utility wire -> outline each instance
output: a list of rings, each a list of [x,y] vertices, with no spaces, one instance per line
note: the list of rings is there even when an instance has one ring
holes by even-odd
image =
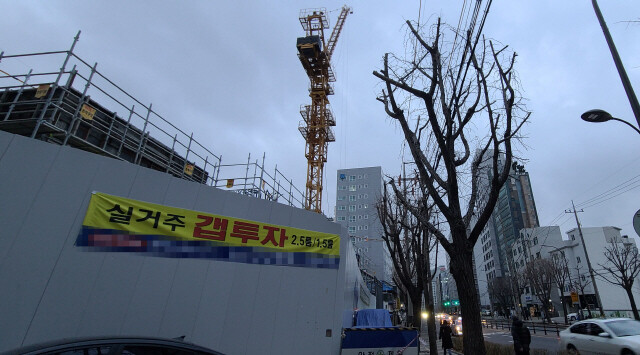
[[[603,200],[599,201],[583,207],[584,208],[592,207],[597,205],[614,198],[632,190],[636,189],[636,188],[640,187],[640,184],[638,184],[626,190],[620,192]]]
[[[598,200],[608,196],[612,193],[614,193],[631,186],[640,182],[638,179],[640,175],[637,175],[612,188],[576,205],[577,207],[581,207],[585,205],[590,204]]]

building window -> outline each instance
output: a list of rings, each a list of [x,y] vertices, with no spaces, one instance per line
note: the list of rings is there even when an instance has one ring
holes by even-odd
[[[362,230],[362,226],[357,226],[357,230]]]
[[[541,256],[540,252],[537,252],[536,254],[536,258],[540,259],[541,257]]]
[[[572,235],[571,238],[573,240],[575,240],[575,235]]]
[[[363,186],[364,188],[368,188],[368,184],[364,184]]]
[[[581,259],[578,255],[578,257],[576,257],[577,261],[577,263],[581,263]]]
[[[350,185],[349,187],[349,191],[356,191],[356,185]]]
[[[349,208],[349,212],[355,212],[356,210],[356,206],[354,205],[350,205]]]
[[[349,216],[349,221],[352,222],[356,222],[356,216]]]
[[[337,219],[339,221],[345,221],[346,219],[346,217],[344,216],[338,216]]]
[[[367,209],[368,208],[368,204],[363,204],[362,207],[363,209]]]
[[[356,176],[354,175],[350,175],[349,177],[349,181],[354,181],[356,180]]]
[[[356,227],[354,226],[350,226],[349,225],[348,230],[351,233],[355,233],[356,231]]]
[[[340,211],[342,211],[346,210],[346,206],[342,205],[340,206],[339,206],[336,208]]]
[[[344,201],[345,200],[345,196],[338,196],[337,200],[340,201]]]
[[[354,195],[350,195],[349,197],[349,201],[356,201],[356,196]]]
[[[339,186],[338,189],[341,190],[347,190],[347,186],[345,185],[343,186]]]
[[[366,213],[364,216],[364,219],[368,219],[368,215]]]
[[[538,243],[538,238],[536,237],[534,237],[533,242],[534,245],[537,245]]]
[[[368,230],[368,225],[366,225],[364,226],[363,227],[364,230]]]

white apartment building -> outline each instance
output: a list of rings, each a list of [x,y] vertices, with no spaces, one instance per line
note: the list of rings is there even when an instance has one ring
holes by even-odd
[[[341,169],[337,171],[336,214],[336,222],[347,228],[349,237],[355,248],[361,269],[380,280],[391,285],[392,273],[392,265],[390,255],[382,238],[383,230],[375,208],[377,202],[381,197],[383,189],[382,169],[378,166],[361,168]]]
[[[578,293],[579,299],[583,308],[589,307],[593,310],[600,307],[597,300],[587,263],[587,254],[592,267],[596,271],[595,281],[606,317],[631,317],[631,306],[626,292],[623,288],[606,281],[612,277],[602,273],[602,265],[606,265],[605,249],[610,246],[612,242],[637,247],[634,239],[620,235],[620,228],[610,226],[581,228],[587,253],[582,244],[578,228],[570,229],[563,238],[558,226],[527,229],[521,231],[519,240],[514,244],[513,257],[516,268],[520,273],[529,258],[547,258],[551,257],[566,258],[570,276],[571,285],[567,284],[561,292],[556,288],[552,293],[552,299],[554,306],[561,315],[562,307],[560,299],[568,304],[568,312],[576,311],[579,307],[573,304],[571,298],[571,291]],[[526,286],[521,298],[523,306],[533,306],[541,304]],[[637,303],[640,299],[640,284],[637,280],[632,291]]]

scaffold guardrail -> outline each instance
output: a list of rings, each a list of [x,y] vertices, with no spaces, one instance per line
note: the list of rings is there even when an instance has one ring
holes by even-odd
[[[10,55],[0,52],[0,130],[46,141],[51,143],[70,146],[161,171],[183,179],[263,199],[275,201],[297,207],[303,207],[304,195],[277,167],[269,170],[265,168],[266,152],[260,160],[252,160],[249,152],[246,163],[222,163],[222,156],[214,153],[202,144],[191,134],[186,133],[153,109],[152,103],[145,104],[123,89],[97,69],[98,63],[90,64],[75,54],[74,50],[80,35],[79,31],[69,50]],[[61,56],[63,60],[61,68],[52,68]],[[17,69],[28,66],[28,72],[17,74]],[[10,65],[13,61],[20,65]]]

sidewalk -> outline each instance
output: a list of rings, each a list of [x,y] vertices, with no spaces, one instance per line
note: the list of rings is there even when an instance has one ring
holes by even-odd
[[[432,354],[430,353],[429,344],[429,339],[427,327],[426,326],[421,330],[419,339],[420,343],[420,349],[419,354]],[[438,351],[438,355],[440,354],[444,354],[444,351],[441,346],[441,341],[437,340]],[[464,355],[461,353],[457,352],[451,349],[451,353],[455,355]]]

